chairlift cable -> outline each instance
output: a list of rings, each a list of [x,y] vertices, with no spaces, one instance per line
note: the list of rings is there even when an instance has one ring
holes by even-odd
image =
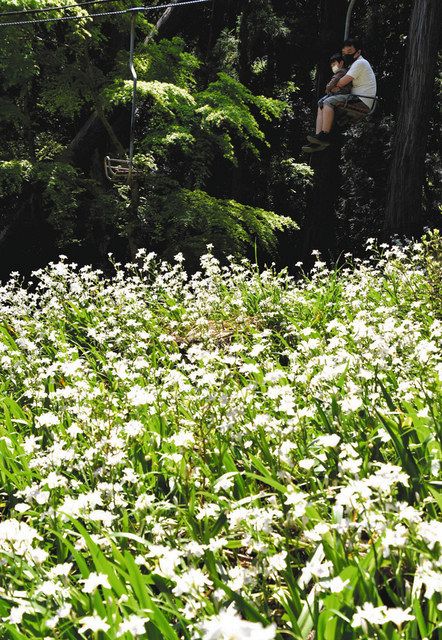
[[[86,0],[80,3],[74,4],[67,4],[58,6],[54,6],[42,8],[32,9],[26,9],[3,12],[0,13],[0,18],[3,18],[5,16],[13,16],[43,13],[57,11],[63,11],[68,10],[74,8],[80,8],[86,6],[100,4],[107,4],[114,3],[118,0]]]
[[[79,20],[92,19],[102,17],[121,15],[125,15],[133,13],[146,13],[169,8],[178,8],[182,6],[196,5],[210,2],[210,0],[184,0],[183,2],[175,3],[171,3],[147,7],[143,6],[131,7],[123,10],[107,11],[81,16],[64,16],[53,18],[36,19],[20,21],[0,22],[0,27],[15,26],[31,25],[62,22]],[[66,8],[70,8],[68,5]],[[0,14],[1,19],[2,14]]]

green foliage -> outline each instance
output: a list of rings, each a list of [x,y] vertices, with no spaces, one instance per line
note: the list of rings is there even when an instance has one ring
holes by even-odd
[[[209,85],[206,89],[197,95],[198,113],[201,117],[201,129],[208,134],[221,146],[225,158],[236,163],[234,149],[236,140],[243,147],[258,157],[260,153],[257,143],[266,144],[265,135],[252,111],[253,107],[265,121],[281,117],[285,105],[280,101],[262,96],[257,96],[238,81],[224,73],[220,73],[217,80]]]
[[[139,81],[137,87],[138,94],[142,99],[150,97],[155,105],[161,112],[161,116],[174,116],[192,108],[195,104],[195,100],[188,90],[171,83],[156,81]],[[111,103],[115,105],[129,103],[132,98],[132,82],[128,81],[119,81],[109,90],[107,94]]]
[[[307,164],[298,162],[293,158],[287,158],[278,164],[282,180],[291,187],[292,190],[300,196],[304,189],[311,184],[314,173],[313,169]]]
[[[301,224],[307,220],[311,179],[300,150],[314,120],[316,84],[323,74],[329,54],[339,46],[346,2],[331,12],[328,2],[319,6],[302,0],[256,0],[242,3],[228,2],[173,12],[158,34],[147,19],[158,20],[159,13],[137,15],[135,65],[140,79],[135,140],[139,163],[152,175],[148,185],[139,180],[140,212],[106,182],[102,172],[102,155],[124,156],[127,151],[132,86],[128,67],[130,15],[90,19],[97,6],[69,7],[69,14],[83,17],[80,21],[2,29],[0,41],[0,160],[70,164],[78,174],[64,182],[63,171],[58,174],[63,194],[48,219],[55,224],[60,246],[74,238],[93,252],[98,249],[87,244],[99,238],[100,254],[106,253],[102,238],[123,248],[122,229],[144,229],[140,240],[147,244],[151,237],[164,237],[167,231],[159,228],[161,216],[148,217],[143,211],[158,211],[158,200],[166,201],[166,183],[174,200],[180,190],[205,194],[218,200],[246,203],[252,208],[280,212]],[[411,8],[410,0],[381,0],[377,3],[355,3],[354,20],[381,83],[382,101],[373,119],[349,131],[341,160],[343,181],[337,213],[340,249],[351,248],[381,231],[392,132],[394,124]],[[55,196],[40,197],[45,184],[31,173],[19,189],[15,181],[13,200],[6,201],[6,189],[0,204],[18,224],[28,211],[28,221],[47,216]],[[429,225],[436,224],[438,173],[440,169],[437,129],[437,99],[433,103],[423,199]],[[56,0],[0,0],[0,12],[23,8],[49,8],[61,4]],[[84,194],[74,192],[70,222],[66,226],[71,179]],[[100,203],[115,200],[114,214],[98,214]],[[289,237],[279,256],[293,255]],[[112,10],[127,8],[127,0],[114,0]],[[91,232],[88,226],[91,220],[107,233]],[[63,12],[53,11],[47,16],[60,17]]]
[[[138,181],[138,203],[124,188],[111,190],[92,167],[86,134],[82,156],[72,155],[70,145],[92,110],[103,129],[93,140],[103,148],[107,135],[120,153],[128,146],[127,125],[132,94],[127,51],[130,17],[123,16],[117,21],[108,20],[90,21],[87,9],[76,7],[71,10],[85,17],[80,22],[6,30],[0,45],[0,84],[4,92],[0,105],[0,130],[6,134],[2,154],[5,159],[17,158],[17,164],[4,166],[0,199],[13,192],[19,198],[25,177],[39,197],[33,199],[55,232],[58,248],[65,248],[94,238],[96,234],[115,239],[124,234],[129,240],[134,234],[143,243],[155,237],[160,243],[172,245],[189,242],[189,251],[202,251],[207,241],[216,241],[225,252],[236,252],[256,242],[266,250],[275,249],[275,232],[292,225],[290,221],[258,205],[244,205],[229,198],[229,188],[211,197],[209,184],[215,173],[228,164],[238,165],[243,152],[253,155],[258,165],[262,153],[269,145],[265,129],[283,113],[283,102],[255,94],[234,78],[221,72],[213,83],[200,74],[202,62],[182,37],[154,40],[151,25],[139,14],[135,63],[139,77],[136,142],[137,164],[147,177]],[[33,164],[27,175],[20,171],[20,157]],[[51,0],[40,3],[25,2],[26,7],[55,5]],[[14,8],[13,4],[0,0],[0,9]],[[126,3],[115,2],[115,8],[122,8]],[[146,45],[139,37],[148,35]],[[12,136],[10,123],[16,124]]]
[[[76,231],[77,220],[76,220],[79,203],[79,199],[85,188],[81,185],[79,171],[70,165],[63,163],[49,163],[36,164],[34,171],[35,179],[42,184],[43,201],[48,214],[47,219],[57,233],[60,248],[77,242]]]
[[[137,150],[150,154],[156,173],[150,178],[139,180],[140,198],[136,219],[130,221],[131,204],[127,203],[124,226],[141,237],[167,247],[167,255],[182,249],[195,256],[202,252],[209,241],[225,252],[238,253],[256,242],[266,251],[274,251],[276,242],[276,231],[296,227],[290,219],[255,206],[247,206],[228,198],[214,198],[203,189],[213,174],[215,158],[222,158],[236,166],[240,152],[247,150],[259,160],[262,149],[269,145],[260,122],[273,120],[281,117],[284,107],[282,102],[254,94],[238,81],[223,73],[203,90],[197,91],[194,73],[199,66],[195,56],[185,56],[181,39],[175,39],[148,46],[146,53],[137,54],[136,62],[138,75],[137,96],[140,124],[137,131],[139,139]],[[132,82],[117,79],[104,91],[109,103],[115,105],[129,104],[132,98]],[[170,68],[168,73],[160,73],[166,64]],[[120,197],[128,199],[120,188]]]
[[[439,230],[436,229],[427,233],[423,238],[423,263],[427,274],[428,280],[432,293],[430,300],[431,304],[440,319],[442,317],[442,238]]]
[[[96,91],[95,86],[99,87],[104,79],[97,69],[94,74],[91,70],[83,69],[81,62],[81,56],[71,59],[68,51],[64,50],[54,52],[46,52],[42,64],[42,71],[45,76],[45,81],[42,86],[41,93],[41,105],[48,114],[60,114],[68,119],[72,119],[79,115],[81,111],[85,106],[93,103]]]
[[[11,98],[0,97],[0,122],[7,124],[19,124],[22,118],[22,115],[20,110]]]
[[[277,239],[277,232],[297,228],[294,222],[289,218],[255,207],[244,205],[233,200],[215,198],[201,190],[178,189],[173,190],[169,187],[161,198],[146,198],[140,207],[140,213],[148,227],[157,239],[167,247],[167,255],[172,255],[184,247],[194,256],[201,255],[207,243],[213,244],[220,252],[240,255],[256,243],[263,251],[271,253],[275,250]]]
[[[10,161],[4,161],[0,162],[0,198],[4,198],[9,196],[18,194],[22,190],[24,182],[28,181],[30,177],[32,169],[32,164],[25,160],[14,160]]]
[[[144,80],[149,81],[158,81],[176,85],[181,88],[192,89],[196,88],[196,81],[195,74],[201,65],[201,61],[193,54],[187,51],[186,43],[181,37],[174,37],[169,39],[163,39],[159,41],[150,41],[147,45],[143,45],[138,49],[135,61],[137,71]]]
[[[201,141],[201,146],[207,147],[208,143],[220,150],[224,158],[237,165],[237,148],[245,148],[257,157],[261,156],[259,145],[269,146],[256,116],[268,121],[281,117],[285,104],[277,100],[255,95],[238,81],[224,73],[220,73],[217,81],[210,83],[206,89],[193,94],[189,88],[194,83],[187,81],[187,88],[179,85],[157,80],[147,81],[141,79],[138,83],[138,94],[141,98],[144,108],[149,110],[149,120],[148,131],[143,143],[156,150],[166,149],[178,145],[194,152],[190,145],[198,137]],[[129,103],[132,97],[132,82],[118,80],[105,91],[109,102],[115,105]]]

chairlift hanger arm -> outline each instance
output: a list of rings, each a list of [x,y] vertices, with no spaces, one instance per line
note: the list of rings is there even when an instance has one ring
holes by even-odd
[[[131,111],[130,137],[129,156],[129,177],[130,179],[133,167],[134,146],[134,142],[136,118],[136,108],[137,86],[138,78],[134,63],[135,41],[135,34],[137,13],[133,12],[131,18],[130,49],[130,55],[129,68],[131,73],[133,84],[132,106]]]
[[[347,12],[345,24],[344,36],[344,40],[345,40],[349,37],[350,31],[351,19],[354,6],[356,2],[356,0],[349,0],[349,6]]]

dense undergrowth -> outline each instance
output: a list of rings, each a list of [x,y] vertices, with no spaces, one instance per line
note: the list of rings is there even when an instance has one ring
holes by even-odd
[[[434,235],[405,248],[368,248],[367,259],[330,272],[319,258],[311,274],[298,280],[270,269],[261,272],[245,261],[222,267],[210,253],[201,259],[201,272],[187,276],[180,255],[172,266],[140,251],[136,265],[116,266],[112,279],[87,267],[79,269],[63,260],[35,274],[33,285],[25,287],[17,275],[0,289],[0,503],[0,635],[6,639],[142,638],[153,640],[383,639],[435,639],[440,629],[442,583],[440,458],[441,454],[442,311],[440,293],[440,240]]]

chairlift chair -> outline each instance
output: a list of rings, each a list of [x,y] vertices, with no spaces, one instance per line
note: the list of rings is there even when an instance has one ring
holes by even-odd
[[[106,178],[112,181],[129,180],[135,172],[133,166],[131,169],[130,159],[114,158],[107,156],[105,158],[104,165]]]
[[[336,105],[337,113],[337,122],[338,126],[343,126],[353,124],[363,119],[372,115],[375,111],[380,98],[377,96],[369,96],[357,94],[349,94],[344,102],[340,105]],[[362,100],[355,102],[350,99],[350,95],[359,98],[366,98],[372,100],[372,106],[368,107]]]
[[[354,103],[348,97],[343,105],[337,105],[339,115],[338,120],[338,124],[346,125],[354,123],[364,118],[372,115],[375,111],[379,100],[379,96],[368,96],[356,94],[349,94],[361,98],[365,98],[373,100],[371,108],[369,108],[362,101]],[[344,41],[349,37],[352,13],[357,0],[348,0],[349,4],[346,16],[344,32]]]

